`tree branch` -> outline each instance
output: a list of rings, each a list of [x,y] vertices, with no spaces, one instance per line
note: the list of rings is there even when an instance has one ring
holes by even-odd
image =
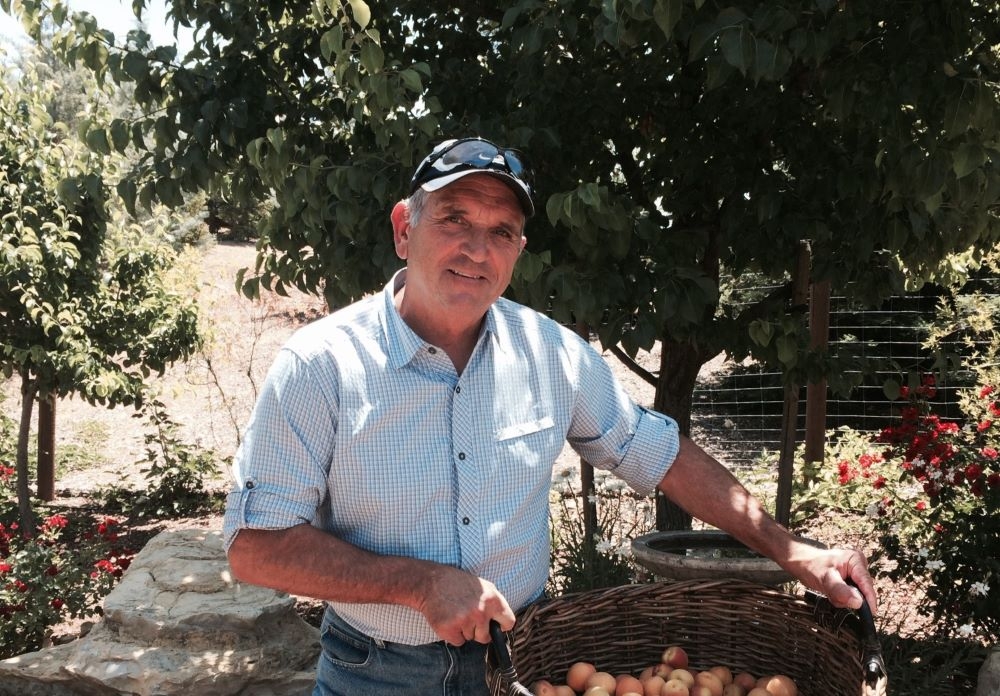
[[[617,345],[609,348],[610,352],[622,362],[627,368],[653,387],[657,387],[658,379],[657,375],[647,370],[641,366]]]

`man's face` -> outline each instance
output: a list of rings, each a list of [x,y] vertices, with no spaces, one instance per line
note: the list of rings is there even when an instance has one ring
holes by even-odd
[[[478,321],[509,284],[515,263],[525,243],[523,235],[524,215],[515,195],[506,184],[488,175],[474,174],[462,178],[430,194],[416,225],[411,225],[405,206],[399,204],[393,213],[395,247],[398,255],[407,261],[407,276],[404,302],[423,313],[436,311],[444,319]]]

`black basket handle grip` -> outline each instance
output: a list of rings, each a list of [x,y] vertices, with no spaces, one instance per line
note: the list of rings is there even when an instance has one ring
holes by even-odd
[[[862,603],[858,612],[861,624],[862,658],[863,676],[868,685],[874,687],[880,679],[886,678],[887,674],[875,625],[873,613],[866,599],[862,595]],[[847,583],[856,588],[858,586],[849,578]]]
[[[498,621],[490,620],[489,627],[493,647],[498,664],[500,672],[509,685],[509,694],[519,696],[534,696],[532,692],[519,683],[517,674],[512,662],[506,637]]]

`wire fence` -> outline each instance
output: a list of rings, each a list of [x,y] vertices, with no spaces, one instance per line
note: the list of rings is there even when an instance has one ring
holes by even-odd
[[[846,397],[827,392],[826,430],[846,426],[865,432],[877,432],[890,423],[902,402],[889,400],[882,388],[887,378],[905,376],[907,371],[926,372],[932,368],[932,354],[925,346],[942,294],[930,288],[922,293],[893,297],[876,310],[856,310],[842,297],[831,297],[829,324],[829,348],[832,353],[850,349],[858,353],[873,366],[869,374],[857,373],[862,382]],[[713,452],[734,468],[752,467],[765,453],[774,453],[780,449],[784,392],[780,373],[752,363],[736,365],[727,362],[723,369],[713,371],[700,380],[693,394],[692,429],[699,441],[713,443]],[[948,383],[940,383],[933,403],[936,412],[946,417],[959,416],[957,390],[971,383],[971,374],[951,375]],[[961,291],[967,296],[973,293],[1000,304],[1000,278],[983,278],[970,283]],[[805,386],[800,390],[796,442],[802,442],[805,435]],[[957,336],[943,343],[943,348],[964,354],[970,349]]]

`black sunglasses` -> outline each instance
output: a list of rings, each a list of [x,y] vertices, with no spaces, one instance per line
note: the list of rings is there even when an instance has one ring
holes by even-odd
[[[446,141],[435,148],[419,165],[410,182],[410,195],[426,183],[445,176],[464,171],[494,171],[514,179],[530,198],[532,191],[531,185],[532,173],[523,154],[516,149],[501,148],[489,141],[478,138],[467,138],[451,141]]]

